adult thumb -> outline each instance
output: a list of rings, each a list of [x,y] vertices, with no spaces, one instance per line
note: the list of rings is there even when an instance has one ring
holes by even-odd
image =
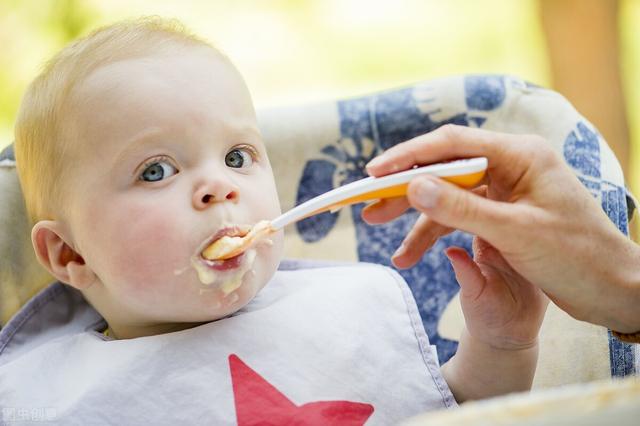
[[[446,226],[466,231],[479,236],[490,242],[496,242],[501,240],[506,236],[504,232],[509,232],[509,225],[513,218],[515,206],[513,204],[490,200],[438,178],[425,175],[410,182],[407,195],[410,204],[416,209],[423,213],[436,222]]]

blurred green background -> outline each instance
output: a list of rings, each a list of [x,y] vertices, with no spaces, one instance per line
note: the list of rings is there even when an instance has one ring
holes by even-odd
[[[640,98],[640,0],[368,0],[183,0],[179,1],[107,0],[0,0],[0,148],[11,143],[13,123],[22,93],[46,60],[68,42],[98,26],[121,19],[143,15],[159,15],[179,18],[196,33],[207,38],[228,54],[245,77],[258,108],[352,96],[452,74],[492,72],[514,74],[541,85],[554,88],[569,98],[603,133],[622,162],[633,191],[639,194]]]

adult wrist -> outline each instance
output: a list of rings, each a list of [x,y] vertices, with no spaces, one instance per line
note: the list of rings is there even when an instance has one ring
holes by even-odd
[[[622,333],[612,330],[612,334],[619,340],[628,343],[640,343],[640,330],[639,332],[631,333]]]
[[[632,339],[634,342],[640,340],[640,337],[633,335],[640,335],[640,246],[629,240],[625,240],[619,263],[615,268],[617,272],[609,290],[614,303],[605,304],[609,307],[603,324],[615,332],[614,334],[622,340],[627,340]]]

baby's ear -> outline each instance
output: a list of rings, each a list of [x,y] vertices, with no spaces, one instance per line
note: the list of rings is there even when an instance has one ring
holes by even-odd
[[[31,237],[36,255],[39,261],[55,278],[80,290],[86,289],[92,285],[96,278],[95,274],[85,262],[81,255],[76,252],[68,242],[68,238],[63,226],[60,222],[48,220],[40,221],[33,227]]]

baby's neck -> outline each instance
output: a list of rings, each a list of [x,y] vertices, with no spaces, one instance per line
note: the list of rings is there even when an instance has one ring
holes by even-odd
[[[109,324],[105,333],[108,337],[119,340],[129,339],[170,333],[180,331],[198,326],[205,323],[163,323],[161,324],[139,325],[125,325]]]

